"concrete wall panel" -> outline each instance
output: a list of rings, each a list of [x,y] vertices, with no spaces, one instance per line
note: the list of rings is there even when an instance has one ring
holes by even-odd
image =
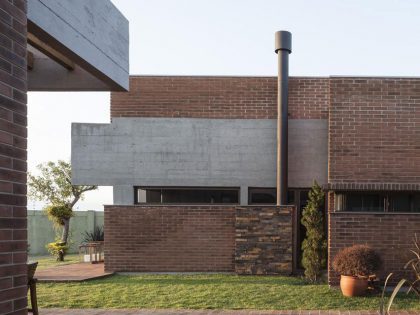
[[[72,159],[74,184],[168,186],[217,186],[248,187],[274,187],[276,175],[276,121],[265,119],[258,120],[234,119],[147,118],[114,118],[112,124],[72,124]],[[289,129],[289,186],[294,187],[309,187],[315,178],[322,184],[326,184],[327,172],[327,120],[290,120]]]

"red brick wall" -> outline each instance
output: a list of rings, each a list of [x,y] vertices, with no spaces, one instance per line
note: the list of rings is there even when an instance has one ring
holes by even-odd
[[[27,89],[26,74],[26,1],[21,0],[7,1],[2,0],[0,4],[0,137],[0,314],[26,314],[27,269],[26,264],[27,237],[26,204],[26,156],[27,119],[26,96]]]
[[[329,183],[331,189],[374,189],[387,190],[420,189],[420,79],[366,78],[331,78],[330,84],[331,100],[329,115],[330,122],[329,133],[330,137],[329,146]]]
[[[230,272],[234,271],[235,223],[235,207],[227,206],[105,206],[105,270],[110,271],[151,272],[204,272],[211,271]]]
[[[389,273],[394,273],[393,282],[397,282],[403,277],[413,278],[413,273],[404,269],[405,263],[414,256],[410,254],[409,249],[414,249],[413,242],[415,233],[420,234],[420,214],[376,214],[362,213],[340,212],[330,212],[329,219],[329,283],[336,286],[339,282],[339,276],[332,270],[332,261],[339,249],[356,244],[367,244],[379,252],[384,262],[383,268],[379,273],[380,279],[384,280]]]
[[[212,118],[277,119],[277,77],[236,77],[170,76],[131,76],[130,81],[130,92],[126,93],[116,92],[111,93],[111,117],[179,117]],[[293,119],[297,118],[326,119],[328,114],[329,88],[329,78],[317,78],[291,77],[289,87],[289,117]]]

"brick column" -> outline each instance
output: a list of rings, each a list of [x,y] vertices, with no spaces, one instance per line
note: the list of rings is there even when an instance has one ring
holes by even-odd
[[[27,258],[26,180],[27,176],[27,155],[26,151],[27,143],[27,79],[26,56],[26,37],[27,27],[26,0],[1,0],[0,5],[0,314],[27,314],[26,308],[27,304],[26,292],[27,274],[26,262]]]

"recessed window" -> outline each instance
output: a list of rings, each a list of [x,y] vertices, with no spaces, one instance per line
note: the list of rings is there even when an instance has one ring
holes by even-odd
[[[276,202],[277,196],[277,192],[276,188],[251,188],[251,186],[248,190],[248,204],[253,205],[275,205],[277,201]],[[288,193],[287,200],[288,204],[294,204],[295,200],[295,190],[289,190]],[[306,193],[307,195],[307,190]]]
[[[136,203],[141,204],[239,204],[239,188],[204,188],[190,187],[186,188],[182,187],[179,188],[175,187],[166,187],[162,188],[154,187],[138,187],[136,190]]]
[[[265,205],[263,204],[271,205],[276,204],[276,188],[249,188],[248,193],[248,203],[251,205],[258,205],[256,204]]]
[[[335,210],[340,211],[367,212],[420,212],[420,192],[340,192],[335,194]]]

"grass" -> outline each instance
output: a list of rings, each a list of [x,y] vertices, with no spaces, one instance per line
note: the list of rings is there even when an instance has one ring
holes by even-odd
[[[378,309],[379,301],[378,296],[373,296],[353,298],[346,298],[342,296],[340,291],[336,289],[329,289],[327,285],[307,285],[302,279],[289,277],[249,276],[221,275],[143,275],[135,276],[115,275],[108,278],[80,283],[39,283],[38,288],[38,299],[40,307],[79,308],[153,308],[216,309],[256,309],[279,310],[295,310],[299,309],[312,310],[373,310]],[[420,310],[420,302],[417,296],[402,294],[396,298],[393,309]]]
[[[46,256],[31,256],[29,257],[29,261],[38,261],[38,264],[37,269],[43,269],[56,266],[72,264],[80,262],[80,259],[78,254],[69,254],[65,256],[65,260],[64,262],[60,262],[56,261],[56,258],[50,255]]]

